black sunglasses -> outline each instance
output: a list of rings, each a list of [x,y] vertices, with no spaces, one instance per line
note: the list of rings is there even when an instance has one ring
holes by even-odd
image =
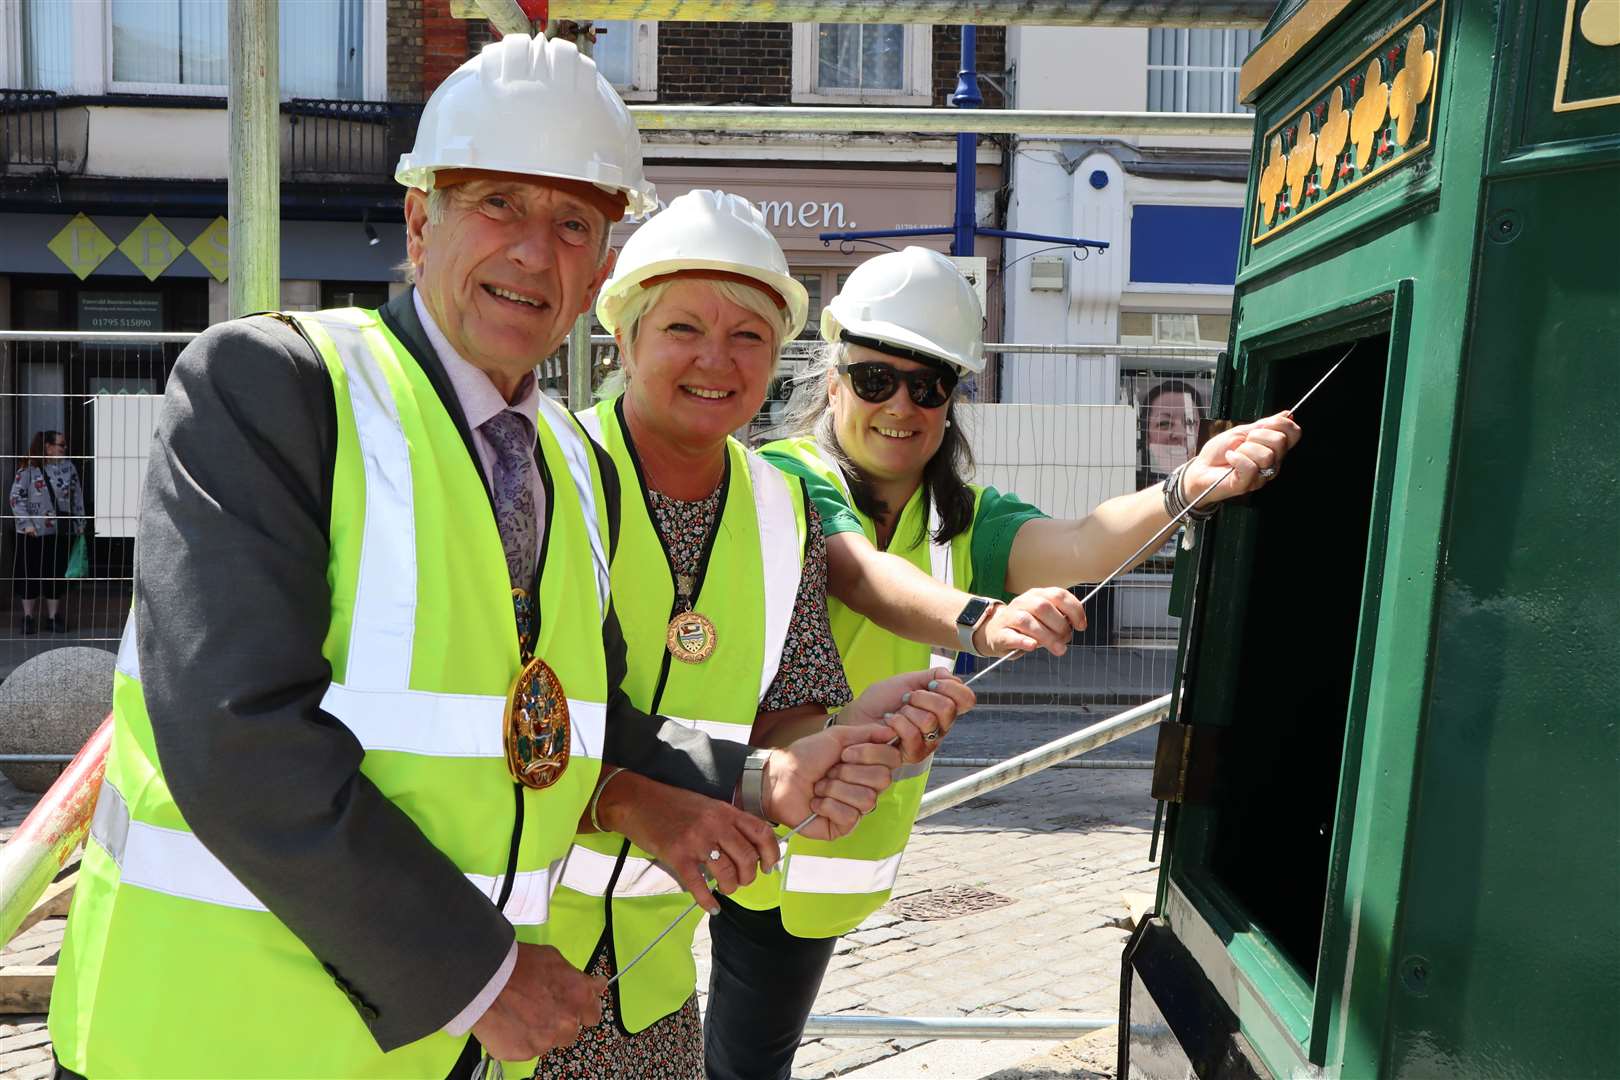
[[[937,369],[903,370],[882,361],[863,361],[837,365],[838,372],[849,377],[851,386],[857,396],[866,402],[880,404],[889,400],[903,381],[913,404],[923,408],[937,408],[946,404],[957,382],[957,376],[952,372]]]

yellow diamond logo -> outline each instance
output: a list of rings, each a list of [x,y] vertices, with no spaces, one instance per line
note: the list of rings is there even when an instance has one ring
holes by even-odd
[[[153,215],[148,215],[119,245],[118,249],[150,280],[154,280],[186,250],[177,237]]]
[[[98,267],[116,248],[104,231],[81,212],[58,232],[46,246],[82,281]]]
[[[221,284],[227,280],[229,267],[228,258],[228,224],[226,218],[222,216],[216,218],[205,230],[194,239],[187,249],[210,273]]]

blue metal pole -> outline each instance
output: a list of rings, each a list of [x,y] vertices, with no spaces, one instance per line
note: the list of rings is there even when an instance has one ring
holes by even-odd
[[[974,254],[977,134],[961,133],[957,135],[956,198],[952,255],[969,256]],[[970,109],[982,106],[982,98],[977,87],[976,59],[976,27],[964,25],[961,29],[961,65],[956,89],[950,100],[952,107]]]

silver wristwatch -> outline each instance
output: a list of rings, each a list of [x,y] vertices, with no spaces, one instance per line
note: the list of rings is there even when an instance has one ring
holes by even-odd
[[[739,786],[740,806],[744,812],[764,819],[766,815],[763,808],[763,772],[765,764],[772,752],[770,749],[753,749],[745,758]]]

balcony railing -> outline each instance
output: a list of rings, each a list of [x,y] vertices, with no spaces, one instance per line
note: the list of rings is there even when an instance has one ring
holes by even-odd
[[[58,167],[57,93],[51,91],[0,89],[0,175],[55,171]]]
[[[287,118],[287,140],[285,144],[284,175],[290,180],[375,179],[391,177],[400,155],[408,151],[413,141],[422,105],[402,103],[295,99],[282,105],[282,112]]]

